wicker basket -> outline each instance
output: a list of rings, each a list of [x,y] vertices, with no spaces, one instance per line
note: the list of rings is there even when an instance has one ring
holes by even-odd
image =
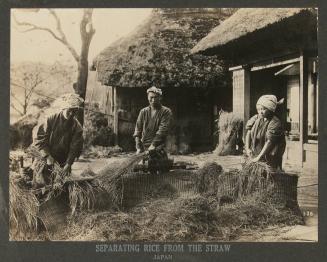
[[[44,226],[48,233],[51,233],[56,232],[61,228],[65,226],[67,222],[67,216],[70,212],[70,209],[68,205],[68,200],[65,194],[60,194],[57,198],[52,198],[41,205],[40,208],[39,212],[39,216]]]

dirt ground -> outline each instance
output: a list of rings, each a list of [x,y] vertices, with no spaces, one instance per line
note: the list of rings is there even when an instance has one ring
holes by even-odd
[[[200,167],[206,162],[216,162],[222,166],[224,170],[228,170],[234,168],[241,168],[241,164],[245,161],[242,156],[218,156],[212,153],[203,153],[199,154],[179,155],[169,156],[174,159],[174,162],[186,162],[191,164],[189,165],[196,167]],[[82,158],[77,161],[72,167],[72,172],[77,175],[81,173],[83,170],[89,166],[95,173],[106,165],[118,161],[122,161],[134,153],[130,153],[128,154],[118,154],[115,156],[107,158],[86,159]]]

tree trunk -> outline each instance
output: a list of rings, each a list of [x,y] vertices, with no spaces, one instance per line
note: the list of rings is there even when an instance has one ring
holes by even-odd
[[[87,83],[88,75],[88,61],[86,57],[86,59],[81,57],[81,58],[78,64],[78,71],[77,82],[75,91],[79,96],[85,100],[86,94]],[[82,108],[83,106],[83,110],[80,110],[79,114],[78,115],[78,119],[83,126],[84,120],[84,107],[85,103],[83,103]]]
[[[88,59],[89,47],[93,36],[95,32],[92,26],[92,17],[93,9],[85,9],[83,17],[80,24],[80,30],[82,43],[80,56],[78,62],[78,73],[76,87],[75,91],[79,96],[85,100],[86,94],[87,83],[88,75]],[[84,120],[84,103],[83,105],[83,110],[80,111],[78,117],[79,121],[83,126]]]

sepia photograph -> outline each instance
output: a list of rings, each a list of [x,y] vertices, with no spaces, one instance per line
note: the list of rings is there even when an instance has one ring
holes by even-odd
[[[177,243],[152,253],[152,260],[172,260],[174,252],[185,251],[186,246],[179,243],[205,243],[206,250],[228,252],[229,245],[210,245],[210,243],[251,242],[293,242],[318,243],[318,152],[319,110],[318,7],[285,8],[216,8],[11,8],[10,13],[10,59],[9,196],[8,212],[9,220],[9,241],[97,241],[96,252],[137,252],[139,246],[132,243]]]

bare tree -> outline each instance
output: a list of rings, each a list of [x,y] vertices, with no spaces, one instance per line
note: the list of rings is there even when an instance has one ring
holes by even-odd
[[[11,108],[21,116],[25,115],[30,107],[36,105],[40,102],[35,100],[45,100],[50,103],[59,95],[72,88],[76,71],[73,65],[66,65],[57,61],[50,65],[42,63],[25,62],[11,65],[10,72],[10,95],[11,99],[10,104]],[[62,86],[59,90],[57,86]]]
[[[29,104],[30,105],[33,94],[40,94],[36,89],[39,85],[45,81],[43,69],[40,65],[37,65],[32,67],[27,69],[22,67],[18,68],[11,68],[11,76],[10,83],[12,87],[10,91],[11,99],[10,105],[12,109],[13,109],[21,116],[26,115]],[[19,88],[21,92],[14,92],[14,88]]]
[[[81,98],[85,99],[87,83],[88,73],[88,59],[89,47],[93,36],[95,32],[92,23],[92,19],[93,9],[83,9],[83,13],[79,28],[80,28],[81,42],[81,49],[79,53],[74,48],[68,41],[66,36],[62,29],[61,22],[56,12],[52,9],[48,9],[49,13],[55,21],[56,25],[56,30],[51,29],[51,28],[33,24],[29,22],[20,21],[19,22],[14,13],[13,16],[14,20],[20,28],[25,28],[20,32],[29,32],[37,30],[44,31],[48,33],[55,39],[64,45],[69,51],[73,57],[77,64],[78,71],[76,84],[74,86],[74,90]],[[82,124],[83,122],[83,113],[81,113],[79,117]]]

